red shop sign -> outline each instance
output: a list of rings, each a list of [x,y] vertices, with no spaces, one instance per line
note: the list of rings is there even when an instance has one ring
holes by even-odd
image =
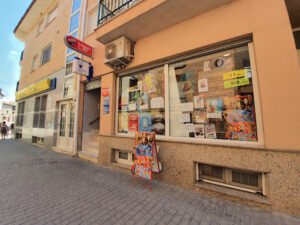
[[[111,95],[109,93],[109,89],[107,88],[102,88],[102,96],[105,96],[103,97],[107,96]]]
[[[93,56],[93,48],[85,43],[72,36],[65,36],[64,39],[65,43],[69,48],[73,49],[73,50],[83,54],[92,58]]]

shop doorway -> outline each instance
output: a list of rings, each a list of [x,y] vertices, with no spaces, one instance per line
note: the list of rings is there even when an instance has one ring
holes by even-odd
[[[81,147],[82,152],[89,153],[94,156],[98,156],[98,150],[99,152],[98,143],[99,138],[100,118],[100,106],[101,92],[100,83],[99,81],[99,85],[92,85],[86,86],[84,96],[83,118],[82,133],[82,149]]]
[[[72,152],[74,144],[74,128],[75,108],[75,103],[72,101],[64,101],[59,103],[58,127],[57,138],[57,147],[63,150]]]

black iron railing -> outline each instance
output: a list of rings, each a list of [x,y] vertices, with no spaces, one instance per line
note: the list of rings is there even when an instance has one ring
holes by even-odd
[[[142,0],[101,0],[99,1],[98,12],[98,17],[97,24],[98,26],[104,23],[109,19],[117,15],[125,10],[129,8],[135,3],[140,1]]]

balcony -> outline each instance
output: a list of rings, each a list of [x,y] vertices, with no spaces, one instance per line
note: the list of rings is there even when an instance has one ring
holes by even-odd
[[[136,41],[165,29],[183,21],[208,11],[212,9],[229,3],[234,0],[165,0],[100,0],[98,10],[98,28],[95,30],[97,39],[101,43],[106,44],[115,39],[121,36],[125,36],[132,41]]]

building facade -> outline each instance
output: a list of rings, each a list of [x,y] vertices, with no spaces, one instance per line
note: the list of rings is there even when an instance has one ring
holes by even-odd
[[[82,16],[81,11],[82,6],[81,1],[76,0],[72,1],[66,0],[55,0],[51,1],[33,1],[27,10],[15,29],[15,36],[26,44],[20,62],[21,70],[21,74],[16,94],[18,116],[16,120],[16,138],[28,143],[38,143],[49,149],[63,150],[71,154],[74,146],[74,124],[76,101],[76,85],[73,84],[79,79],[69,70],[72,65],[72,61],[76,55],[74,51],[66,47],[63,40],[65,35],[69,34],[75,37],[80,35],[79,29],[80,21]]]
[[[298,215],[300,211],[299,178],[300,145],[297,125],[300,124],[298,101],[300,79],[299,34],[299,0],[213,0],[209,1],[159,0],[130,0],[122,1],[82,0],[79,11],[67,11],[75,1],[60,0],[57,8],[65,4],[69,6],[61,13],[66,13],[65,18],[81,17],[77,37],[94,48],[93,58],[82,57],[94,66],[94,77],[90,83],[83,77],[73,88],[76,93],[71,101],[75,103],[77,109],[72,115],[62,96],[66,86],[67,60],[73,54],[63,46],[62,37],[68,34],[75,35],[69,25],[60,30],[57,45],[61,45],[56,56],[61,60],[33,75],[22,71],[19,90],[33,84],[32,77],[46,78],[54,66],[60,65],[62,70],[62,88],[57,88],[60,82],[56,83],[57,98],[52,100],[54,115],[48,117],[54,124],[49,133],[53,134],[52,146],[63,150],[74,149],[72,153],[103,165],[130,171],[132,160],[135,132],[155,132],[160,149],[159,154],[163,172],[154,174],[154,178],[212,195],[247,204]],[[23,61],[28,53],[29,62],[35,54],[26,49],[34,38],[28,31]],[[70,130],[73,134],[72,145],[68,147]],[[27,136],[28,141],[33,135],[33,131],[27,131]],[[33,103],[37,95],[25,98]],[[34,121],[34,116],[28,110],[28,116]],[[22,116],[22,100],[18,104]],[[38,19],[34,28],[32,24],[32,31],[38,27]]]

